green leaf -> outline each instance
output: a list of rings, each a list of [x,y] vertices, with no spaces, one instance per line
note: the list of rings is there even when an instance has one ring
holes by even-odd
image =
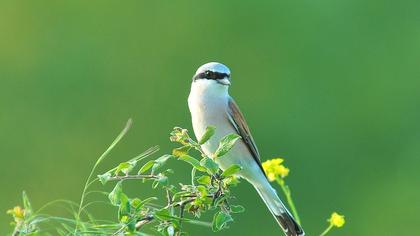
[[[239,178],[235,176],[231,176],[228,178],[223,179],[223,182],[227,185],[231,186],[235,186],[240,183]]]
[[[178,192],[173,195],[173,199],[175,199],[182,196],[187,195],[191,194],[190,193],[190,191],[180,191]]]
[[[154,172],[165,164],[167,160],[173,156],[171,155],[164,155],[155,160],[155,162],[152,168],[152,172]]]
[[[130,212],[131,208],[129,200],[126,194],[122,193],[121,192],[120,198],[120,202],[118,214],[118,218],[121,222],[123,216],[128,216]]]
[[[207,197],[207,188],[205,186],[201,185],[200,185],[196,187],[198,188],[197,189],[200,193],[200,197],[203,198]]]
[[[230,209],[232,213],[242,213],[246,210],[245,209],[243,206],[239,205],[230,205]]]
[[[155,189],[158,187],[159,183],[159,181],[158,180],[154,180],[152,184],[152,188]]]
[[[23,207],[24,205],[25,214],[25,218],[29,218],[31,215],[33,211],[32,206],[28,197],[25,191],[23,191],[22,193]]]
[[[234,145],[236,141],[240,138],[242,138],[237,134],[233,134],[235,133],[227,135],[226,136],[222,138],[219,144],[219,146],[215,153],[215,157],[220,157],[224,155],[229,152]]]
[[[161,220],[173,220],[174,218],[174,217],[170,215],[170,213],[168,209],[163,209],[156,211],[154,215]]]
[[[122,172],[127,175],[133,168],[134,167],[133,163],[127,162],[123,162],[121,163],[117,166],[117,167],[115,171],[115,175],[117,175],[121,172]]]
[[[132,219],[126,224],[127,226],[127,228],[130,234],[125,234],[129,236],[132,235],[133,235],[133,236],[137,234],[133,234],[136,232],[136,220]]]
[[[211,177],[206,175],[204,176],[202,176],[197,179],[197,182],[204,185],[209,185],[211,182]]]
[[[126,124],[124,128],[111,144],[105,152],[99,157],[94,166],[95,167],[104,160],[104,159],[111,151],[117,144],[126,134],[131,127],[132,123],[132,121],[133,120],[129,119]]]
[[[184,155],[187,155],[189,151],[191,148],[191,146],[184,146],[177,148],[173,149],[172,154],[173,155],[177,157],[180,157]]]
[[[135,198],[130,200],[130,204],[134,209],[139,210],[139,207],[141,203],[141,200],[139,198]]]
[[[190,164],[195,168],[200,171],[205,172],[206,170],[207,169],[200,165],[200,162],[196,159],[188,155],[185,155],[180,157],[179,156],[178,160],[181,160]]]
[[[159,199],[155,197],[150,197],[148,198],[147,198],[141,202],[142,204],[143,205],[144,205],[152,201],[157,200]]]
[[[208,126],[206,129],[206,130],[204,134],[201,138],[199,142],[200,146],[201,145],[205,143],[214,135],[215,131],[216,128],[213,126]]]
[[[215,199],[214,204],[214,206],[225,205],[225,201],[228,200],[229,196],[226,194],[224,195],[223,195]]]
[[[186,218],[182,218],[182,221],[187,223],[199,226],[206,227],[210,227],[208,228],[212,227],[212,224],[208,222],[196,220]]]
[[[213,223],[212,230],[216,232],[221,230],[225,228],[227,228],[227,223],[232,222],[233,220],[233,218],[228,214],[224,212],[220,211],[215,214],[213,219]]]
[[[221,176],[224,178],[231,176],[235,174],[239,171],[243,169],[242,168],[241,166],[235,164],[235,165],[230,166],[228,169],[224,170]]]
[[[159,199],[155,197],[150,197],[142,201],[140,199],[136,198],[131,201],[131,204],[137,211],[143,208],[143,206],[150,202]]]
[[[108,172],[106,173],[105,173],[101,175],[99,175],[97,176],[100,182],[104,185],[108,182],[112,175],[110,175],[112,174]]]
[[[117,206],[121,203],[121,195],[123,194],[122,185],[122,181],[119,181],[115,186],[111,193],[109,193],[108,197],[112,205]]]
[[[162,186],[167,186],[168,184],[168,177],[166,176],[161,176],[158,180],[159,184]]]
[[[149,170],[151,168],[152,168],[155,163],[155,161],[153,160],[151,160],[149,161],[142,166],[139,171],[138,174],[142,174]]]
[[[206,168],[207,169],[209,174],[214,174],[218,171],[219,167],[217,163],[212,160],[211,158],[205,157],[200,161],[200,165]]]
[[[182,221],[192,223],[198,223],[203,226],[207,226],[205,222],[201,222],[199,221],[193,220],[186,218],[181,218],[175,215],[171,215],[169,209],[162,209],[155,211],[154,216],[161,221],[168,221],[172,223],[172,224],[175,228],[179,228],[179,222]]]
[[[175,173],[173,169],[168,169],[162,172],[164,174],[174,174]]]

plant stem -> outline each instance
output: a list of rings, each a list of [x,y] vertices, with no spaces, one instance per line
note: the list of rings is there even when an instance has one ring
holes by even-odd
[[[194,168],[192,168],[191,175],[191,180],[192,186],[195,186],[194,180],[195,178],[196,169]]]
[[[91,179],[97,167],[110,152],[115,146],[125,135],[128,131],[131,126],[133,120],[129,119],[126,124],[124,128],[111,144],[105,152],[100,156],[91,170],[91,171],[85,183],[80,202],[78,211],[76,217],[75,233],[77,232],[79,224],[80,219],[80,215],[82,211],[86,192],[90,184]]]
[[[286,199],[291,209],[293,215],[298,224],[301,225],[301,221],[296,208],[293,200],[291,194],[290,188],[286,185],[284,180],[279,177],[277,177],[276,180],[277,182],[280,186],[286,197]]]
[[[325,230],[325,231],[320,234],[320,236],[324,236],[328,234],[327,233],[333,228],[333,226],[331,223]]]
[[[120,180],[137,179],[157,179],[160,177],[153,175],[127,175],[123,176],[117,176],[111,177],[108,179],[109,181]]]

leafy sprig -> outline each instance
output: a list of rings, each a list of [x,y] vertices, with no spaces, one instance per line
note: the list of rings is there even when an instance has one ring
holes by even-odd
[[[208,141],[214,133],[215,128],[209,126],[201,140],[196,141],[191,138],[186,129],[175,127],[171,133],[170,140],[182,146],[173,149],[172,154],[167,154],[138,166],[139,162],[135,161],[122,162],[117,167],[98,176],[103,185],[111,181],[118,181],[113,190],[109,195],[110,202],[119,208],[118,213],[120,223],[125,225],[125,230],[131,233],[135,233],[148,224],[154,224],[157,231],[164,235],[180,235],[185,234],[182,227],[182,223],[197,223],[201,225],[210,225],[210,223],[196,221],[204,213],[211,211],[215,212],[211,226],[214,231],[218,231],[228,227],[228,223],[233,221],[232,214],[244,211],[244,207],[230,204],[232,198],[230,188],[238,183],[235,174],[241,170],[240,166],[234,165],[224,171],[220,170],[218,164],[201,149],[201,145]],[[122,187],[124,180],[139,179],[150,182],[153,189],[160,188],[165,193],[166,204],[162,206],[147,204],[157,198],[148,198],[142,201],[138,198],[130,199],[124,192]],[[166,163],[171,160],[177,160],[182,161],[190,165],[192,169],[192,180],[190,184],[172,184],[169,179],[174,170],[165,168]],[[220,141],[217,153],[227,153],[233,146],[238,137],[229,135]],[[200,158],[195,158],[191,153],[194,149]],[[187,218],[186,213],[194,218]]]
[[[42,209],[54,204],[64,204],[73,213],[73,217],[56,217],[34,212],[25,193],[23,197],[24,207],[17,207],[7,212],[14,217],[14,235],[27,235],[51,232],[51,227],[43,227],[44,222],[49,225],[54,224],[54,232],[60,235],[146,235],[145,232],[152,230],[162,235],[187,235],[182,224],[186,223],[209,227],[216,231],[228,228],[228,224],[233,221],[233,215],[245,211],[243,206],[233,204],[234,200],[230,189],[239,182],[235,175],[242,167],[234,165],[223,172],[213,158],[226,154],[234,145],[238,137],[234,135],[229,135],[222,139],[215,154],[207,155],[201,148],[215,133],[215,127],[208,127],[201,140],[196,141],[190,137],[186,129],[175,127],[171,133],[170,140],[180,145],[169,154],[165,154],[153,159],[152,155],[157,152],[157,147],[152,148],[134,158],[120,163],[113,168],[93,178],[98,166],[125,135],[131,126],[131,119],[124,129],[111,144],[109,148],[98,158],[86,181],[79,204],[68,201],[57,201],[47,204]],[[89,191],[93,184],[98,181],[104,184],[114,184],[112,191],[107,194],[109,204],[117,208],[117,222],[108,222],[97,220],[87,211],[88,207],[95,203],[87,200],[88,195],[99,191]],[[167,162],[180,161],[188,164],[191,168],[191,183],[172,183],[171,177],[175,170],[168,168]],[[142,180],[137,183],[149,185],[158,192],[152,196],[129,196],[124,190],[124,183],[129,180]],[[213,214],[213,222],[206,222],[199,220],[203,214]]]
[[[210,140],[215,133],[215,127],[208,127],[200,140],[193,140],[186,129],[175,127],[170,134],[170,140],[180,146],[173,149],[171,153],[151,158],[158,151],[158,147],[152,147],[136,157],[120,163],[113,168],[95,177],[96,169],[110,153],[113,148],[121,141],[131,126],[130,119],[124,129],[111,144],[107,150],[99,157],[91,171],[82,192],[80,203],[64,200],[57,200],[46,204],[38,210],[34,211],[27,195],[23,192],[23,207],[17,206],[7,212],[14,217],[12,236],[21,235],[50,235],[51,233],[61,235],[150,235],[145,232],[154,231],[153,235],[177,236],[188,235],[183,224],[193,224],[210,228],[214,231],[218,231],[228,228],[233,221],[235,214],[245,212],[244,206],[234,204],[235,198],[230,189],[240,183],[236,175],[243,167],[234,165],[222,171],[217,163],[217,158],[226,155],[240,138],[237,134],[230,134],[222,138],[217,149],[214,153],[206,153],[202,150],[201,146]],[[296,220],[300,221],[289,187],[285,184],[285,178],[289,173],[289,169],[283,165],[283,159],[278,158],[266,161],[262,164],[269,180],[279,184]],[[88,209],[92,204],[105,203],[117,208],[117,221],[111,221],[98,220],[89,213]],[[187,164],[191,169],[191,183],[173,183],[171,178],[174,171],[169,167],[168,162],[179,161]],[[157,192],[151,196],[130,196],[124,190],[124,182],[131,180],[135,180],[144,185],[148,185]],[[72,214],[68,217],[53,216],[43,213],[45,209],[56,204],[60,204]],[[320,235],[325,235],[334,227],[341,227],[345,224],[344,217],[334,212],[328,221],[330,226]],[[114,185],[110,193],[89,190],[95,182]],[[108,196],[106,201],[88,201],[88,195],[98,193]],[[204,214],[213,214],[212,222],[207,222],[200,220]]]

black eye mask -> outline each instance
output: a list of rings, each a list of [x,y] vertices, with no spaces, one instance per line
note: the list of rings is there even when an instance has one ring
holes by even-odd
[[[198,79],[205,79],[216,80],[220,80],[225,78],[229,78],[229,74],[225,73],[215,72],[207,70],[208,71],[203,72],[198,74],[193,77],[193,81],[197,80]]]

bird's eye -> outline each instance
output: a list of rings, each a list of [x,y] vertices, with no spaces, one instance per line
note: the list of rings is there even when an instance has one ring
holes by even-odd
[[[211,71],[205,71],[205,75],[208,76],[212,75],[211,74]]]

